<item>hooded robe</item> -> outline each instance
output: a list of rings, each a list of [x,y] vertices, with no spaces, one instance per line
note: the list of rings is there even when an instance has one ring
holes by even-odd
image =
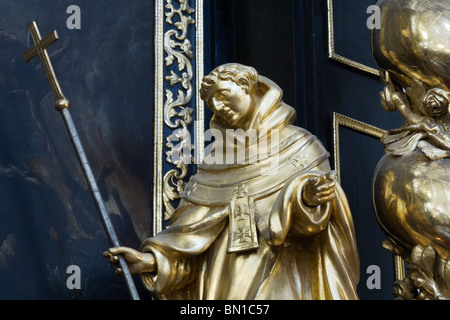
[[[336,196],[334,200],[317,207],[309,207],[302,200],[302,190],[307,178],[324,175],[330,172],[329,155],[317,138],[305,130],[293,125],[296,112],[282,101],[282,90],[267,78],[259,76],[259,85],[262,95],[257,110],[251,120],[250,128],[265,133],[258,136],[257,142],[244,145],[250,156],[250,149],[265,139],[270,140],[270,150],[258,153],[250,162],[248,155],[242,163],[231,164],[207,163],[200,164],[186,187],[179,205],[172,217],[170,226],[142,243],[140,251],[154,253],[158,270],[154,273],[142,273],[141,277],[146,288],[159,299],[206,299],[210,300],[277,299],[357,299],[356,287],[359,280],[359,262],[352,219],[345,194],[337,182],[335,188]],[[212,116],[211,127],[221,132],[225,130],[216,116]]]

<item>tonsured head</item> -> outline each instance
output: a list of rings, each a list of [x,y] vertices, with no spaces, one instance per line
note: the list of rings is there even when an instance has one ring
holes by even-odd
[[[249,121],[255,110],[255,98],[254,91],[256,87],[258,79],[258,73],[254,68],[235,63],[220,66],[215,69],[207,76],[203,78],[200,91],[201,97],[212,111],[216,115],[227,125],[234,129],[241,128],[245,123]]]

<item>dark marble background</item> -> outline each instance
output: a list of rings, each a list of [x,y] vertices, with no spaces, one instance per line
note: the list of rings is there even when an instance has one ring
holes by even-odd
[[[123,280],[113,275],[113,269],[101,253],[110,247],[61,117],[54,107],[54,99],[39,59],[35,58],[29,63],[23,63],[22,54],[33,45],[26,25],[35,20],[43,37],[56,29],[60,39],[48,49],[57,76],[64,94],[71,102],[71,113],[121,243],[136,248],[151,232],[153,124],[153,45],[154,1],[115,1],[95,0],[64,1],[0,0],[0,264],[0,299],[129,299]],[[66,267],[75,264],[81,269],[81,289],[68,290]],[[66,20],[71,16],[65,12],[70,5],[78,5],[81,10],[81,29],[68,30]],[[143,299],[147,295],[136,278],[135,282]]]

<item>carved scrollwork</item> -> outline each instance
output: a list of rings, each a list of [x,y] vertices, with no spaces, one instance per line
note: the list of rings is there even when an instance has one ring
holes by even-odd
[[[175,209],[172,203],[179,198],[184,189],[185,184],[184,179],[187,175],[188,171],[188,164],[193,161],[193,157],[191,153],[192,148],[190,142],[190,134],[186,122],[182,121],[179,122],[182,127],[174,131],[172,135],[169,135],[166,139],[166,146],[170,150],[166,152],[167,157],[166,160],[178,168],[170,170],[164,175],[163,187],[164,186],[163,200],[165,207],[164,219],[169,221]],[[176,144],[171,143],[174,141],[180,142]]]
[[[192,161],[190,154],[192,150],[188,126],[192,124],[192,119],[193,109],[188,106],[192,99],[193,93],[193,87],[192,83],[193,75],[193,70],[191,62],[194,56],[192,44],[188,38],[189,30],[189,26],[195,22],[191,15],[196,11],[190,7],[187,0],[177,0],[178,6],[175,7],[172,0],[166,0],[165,10],[166,22],[175,27],[167,31],[164,35],[164,49],[167,55],[165,58],[165,64],[168,69],[170,68],[170,75],[166,76],[165,80],[169,82],[171,87],[180,86],[175,97],[173,92],[168,89],[165,92],[166,99],[164,105],[164,121],[165,125],[174,130],[167,138],[167,142],[166,161],[176,167],[176,169],[171,169],[165,174],[163,184],[164,219],[169,220],[174,210],[173,201],[179,199],[184,187],[184,181],[188,172],[188,166]],[[189,155],[185,155],[188,149]],[[173,144],[174,140],[178,144]]]
[[[392,240],[388,239],[383,244],[384,247],[393,253],[401,256],[407,264],[407,271],[404,279],[398,279],[394,284],[393,293],[397,300],[450,300],[448,295],[450,288],[450,259],[446,260],[441,258],[437,252],[430,246],[423,247],[419,245],[415,246],[410,252],[401,248],[395,244]]]

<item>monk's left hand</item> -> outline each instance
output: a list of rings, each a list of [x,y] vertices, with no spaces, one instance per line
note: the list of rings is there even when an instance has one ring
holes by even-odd
[[[309,178],[304,186],[302,195],[304,203],[311,207],[315,207],[327,203],[335,198],[335,187],[336,183],[334,177],[336,172],[331,172],[321,176]]]

